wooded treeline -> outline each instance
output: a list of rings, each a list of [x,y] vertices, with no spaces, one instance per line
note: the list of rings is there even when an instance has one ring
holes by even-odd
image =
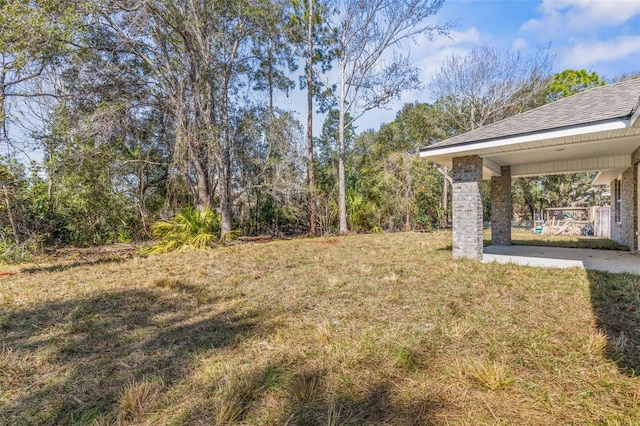
[[[393,122],[369,131],[358,119],[368,110],[383,107],[407,90],[419,87],[418,71],[408,60],[408,44],[419,35],[427,40],[447,34],[451,26],[431,23],[443,0],[227,0],[89,0],[0,0],[0,142],[7,153],[0,164],[0,238],[6,258],[43,245],[88,245],[150,238],[152,222],[171,217],[187,205],[216,211],[221,239],[228,234],[320,233],[434,228],[448,223],[447,172],[417,158],[418,148],[604,82],[595,74],[582,71],[550,75],[553,55],[545,48],[530,56],[497,52],[489,47],[479,47],[466,56],[449,58],[430,84],[436,103],[405,104]],[[519,180],[514,186],[515,204],[525,215],[544,206],[560,206],[599,196],[583,176],[578,181],[555,178]],[[303,125],[295,113],[278,107],[278,100],[291,93],[298,83],[308,93],[307,108],[326,112],[321,134],[312,135],[312,113]],[[26,166],[17,160],[24,144],[36,144],[44,159]]]

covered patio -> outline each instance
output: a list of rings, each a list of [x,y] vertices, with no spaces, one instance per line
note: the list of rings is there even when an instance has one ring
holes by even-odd
[[[640,260],[638,256],[627,251],[611,250],[601,250],[577,248],[530,246],[502,246],[492,245],[484,248],[483,257],[483,262],[511,263],[536,267],[575,268],[589,269],[614,273],[630,273],[640,275]]]
[[[522,249],[511,246],[511,225],[512,217],[511,178],[593,171],[598,171],[594,184],[609,184],[611,188],[611,205],[614,219],[611,225],[611,239],[630,248],[630,253],[638,252],[640,245],[640,215],[638,208],[640,201],[640,171],[638,167],[640,160],[640,77],[607,86],[598,87],[432,145],[421,150],[420,156],[451,169],[453,182],[453,258],[488,259],[499,254],[518,258],[516,251]],[[502,253],[483,252],[482,180],[491,180],[491,237],[493,246],[503,247]],[[640,264],[640,257],[632,257],[628,261]]]

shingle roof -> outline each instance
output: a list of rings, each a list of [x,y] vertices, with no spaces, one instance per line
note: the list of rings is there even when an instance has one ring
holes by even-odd
[[[631,117],[640,104],[640,77],[614,84],[597,87],[489,125],[454,137],[427,147],[423,151],[440,148],[466,144],[551,130],[589,124],[611,120]]]

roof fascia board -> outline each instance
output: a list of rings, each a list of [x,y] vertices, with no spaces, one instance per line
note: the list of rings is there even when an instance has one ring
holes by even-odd
[[[558,130],[545,131],[526,135],[491,140],[483,142],[470,143],[462,145],[446,146],[441,148],[435,147],[423,149],[420,153],[420,157],[427,157],[446,154],[453,154],[485,149],[499,148],[500,147],[521,144],[540,140],[553,139],[599,132],[604,131],[618,130],[630,127],[632,121],[628,119],[617,119],[603,123],[587,125]]]

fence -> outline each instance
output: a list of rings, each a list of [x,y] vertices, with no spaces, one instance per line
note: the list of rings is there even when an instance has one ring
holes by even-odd
[[[609,205],[602,207],[577,207],[551,208],[545,209],[543,217],[536,215],[535,225],[538,226],[544,224],[543,233],[547,235],[567,235],[572,236],[587,235],[602,238],[610,238],[610,227],[611,213]]]
[[[611,210],[609,205],[604,207],[593,207],[593,213],[592,217],[594,218],[593,224],[594,232],[594,236],[600,238],[611,238],[611,227],[610,222]]]

